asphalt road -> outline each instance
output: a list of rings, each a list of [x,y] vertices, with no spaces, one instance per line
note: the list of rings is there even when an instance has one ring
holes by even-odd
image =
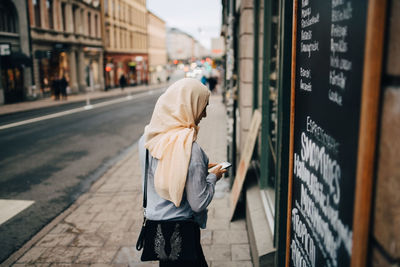
[[[88,190],[93,182],[98,179],[119,156],[136,143],[143,131],[144,127],[149,121],[156,101],[162,91],[158,90],[152,94],[142,94],[131,100],[76,113],[56,118],[45,120],[7,129],[0,130],[0,199],[34,200],[34,204],[6,222],[0,225],[0,262],[2,262],[59,214],[73,203],[79,195]],[[9,121],[22,120],[25,116],[21,113]],[[31,118],[33,113],[26,113],[26,118]],[[53,112],[58,112],[61,107],[56,107]],[[44,113],[50,113],[47,108]]]
[[[82,107],[86,105],[86,100],[76,102],[60,101],[59,105],[48,107],[39,108],[31,110],[17,112],[9,114],[0,114],[0,126],[20,121],[39,117],[60,112],[77,108]],[[90,104],[95,104],[109,101],[115,99],[122,98],[122,94],[117,96],[111,96],[103,98],[95,99],[91,99]],[[141,93],[138,92],[134,94]]]

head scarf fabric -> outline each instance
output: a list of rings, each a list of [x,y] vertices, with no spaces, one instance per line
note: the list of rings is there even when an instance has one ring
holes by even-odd
[[[199,81],[191,78],[184,78],[171,85],[159,98],[155,106],[151,120],[145,128],[144,134],[145,138],[145,146],[153,157],[159,160],[154,177],[154,181],[156,192],[163,198],[173,202],[175,206],[179,207],[181,202],[186,180],[191,154],[192,144],[196,139],[199,128],[196,124],[206,106],[207,106],[210,94],[209,89]]]

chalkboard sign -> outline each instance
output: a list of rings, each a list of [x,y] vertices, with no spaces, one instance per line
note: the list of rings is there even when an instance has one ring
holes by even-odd
[[[297,0],[296,30],[295,96],[293,140],[292,193],[290,214],[289,265],[297,267],[350,266],[351,261],[353,236],[353,218],[355,197],[360,123],[360,117],[366,33],[367,9],[367,1],[343,0],[322,1],[318,0]]]

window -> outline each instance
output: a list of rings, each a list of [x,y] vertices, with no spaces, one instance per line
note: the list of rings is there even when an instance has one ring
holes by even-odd
[[[87,30],[88,36],[91,36],[92,32],[91,31],[91,25],[92,27],[91,22],[91,14],[92,13],[88,12],[88,18],[87,16],[88,20],[88,25],[87,23],[88,27],[88,32]]]
[[[104,0],[104,11],[107,16],[108,14],[108,0]]]
[[[110,34],[110,30],[108,27],[105,32],[105,43],[107,48],[109,48],[111,44],[110,43],[110,38],[111,38]]]
[[[120,48],[123,48],[123,32],[121,29],[120,34]]]
[[[290,127],[291,63],[292,13],[293,4],[283,5],[279,4],[279,1],[264,1],[264,9],[259,11],[259,35],[260,39],[259,56],[259,60],[262,58],[263,67],[259,69],[259,82],[262,81],[262,112],[263,116],[262,123],[261,150],[262,150],[260,163],[261,167],[260,184],[262,196],[264,197],[264,205],[268,207],[269,212],[266,213],[270,227],[273,229],[274,243],[275,247],[284,247],[286,244],[286,236],[278,233],[286,233],[287,209],[287,188],[289,168],[289,151]],[[285,262],[285,254],[278,255],[277,262],[277,266],[283,266]]]
[[[128,37],[128,32],[126,31],[124,31],[124,48],[128,48],[129,47],[128,44],[128,40],[129,42]]]
[[[123,3],[121,3],[121,12],[120,17],[121,15],[121,21],[124,21],[124,23],[126,18],[125,15],[125,4]]]
[[[115,25],[114,30],[114,37],[113,35],[114,39],[114,48],[117,48],[117,42],[118,44],[117,35],[117,28]]]
[[[85,33],[85,29],[87,28],[84,28],[88,25],[85,25],[84,21],[85,17],[84,10],[82,9],[80,9],[80,17],[79,22],[80,22],[79,24],[80,32],[83,36]]]
[[[111,4],[112,2],[112,12],[114,19],[115,17],[115,12],[116,14],[115,9],[115,0],[112,0]]]
[[[73,31],[76,33],[78,33],[78,28],[77,24],[78,24],[76,20],[77,20],[78,14],[78,6],[74,5],[73,8],[72,14],[73,18],[73,29],[74,27]]]
[[[61,9],[62,23],[62,27],[63,31],[66,31],[66,3],[62,3],[61,5]]]
[[[46,7],[48,18],[48,28],[50,29],[54,29],[53,12],[53,1],[51,0],[46,0]]]
[[[35,24],[36,27],[41,27],[41,19],[40,4],[40,0],[32,0],[34,12]]]
[[[119,19],[121,19],[121,11],[120,4],[121,3],[117,2],[117,8],[116,17]]]
[[[138,11],[135,7],[134,14],[134,24],[137,25],[138,25]]]
[[[4,32],[17,33],[16,20],[17,19],[14,7],[13,8],[12,4],[7,1],[0,3],[0,32]]]
[[[95,26],[95,34],[94,32],[95,37],[99,37],[98,26],[98,16],[99,15],[95,14],[94,18],[95,22],[94,20]]]
[[[130,33],[130,48],[131,48],[135,47],[133,45],[133,35],[134,34]]]

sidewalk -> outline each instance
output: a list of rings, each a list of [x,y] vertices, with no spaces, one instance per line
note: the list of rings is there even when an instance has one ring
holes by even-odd
[[[138,234],[140,230],[143,216],[142,211],[141,175],[136,144],[124,158],[111,168],[91,187],[90,191],[83,195],[69,208],[55,219],[21,249],[7,260],[5,264],[17,266],[158,266],[157,262],[140,262],[141,252],[136,251],[135,246]],[[229,222],[229,182],[227,178],[217,183],[215,196],[209,207],[209,217],[206,230],[202,230],[202,242],[205,255],[210,267],[248,267],[253,266],[251,262],[248,238],[245,219],[241,219],[233,222]],[[198,142],[207,153],[212,163],[226,160],[226,117],[225,108],[221,101],[221,97],[213,95],[210,100],[210,105],[207,111],[208,117],[201,122]]]
[[[166,83],[160,83],[162,84],[144,85],[126,87],[122,90],[118,88],[111,89],[107,91],[97,91],[85,93],[74,94],[68,96],[68,100],[54,100],[51,98],[47,98],[11,104],[0,105],[0,115],[3,115],[23,111],[37,109],[39,108],[55,106],[65,104],[83,101],[86,101],[88,97],[91,100],[95,99],[111,97],[116,96],[124,96],[138,92],[159,88],[166,87],[170,84]]]

